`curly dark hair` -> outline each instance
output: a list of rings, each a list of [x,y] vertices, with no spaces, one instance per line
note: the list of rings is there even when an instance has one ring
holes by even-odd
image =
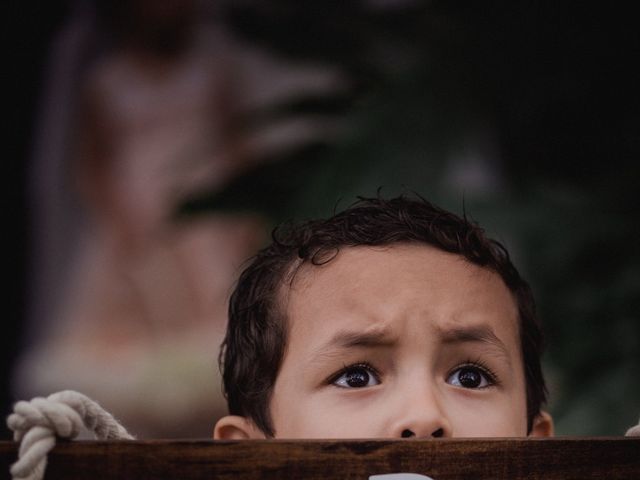
[[[260,251],[239,278],[229,303],[229,321],[219,360],[230,414],[248,417],[266,435],[271,437],[275,435],[269,408],[272,391],[282,362],[287,340],[287,314],[280,307],[281,291],[302,264],[320,265],[331,261],[342,247],[365,246],[382,246],[401,243],[424,244],[462,256],[476,265],[490,269],[499,274],[514,296],[519,312],[519,331],[526,384],[527,412],[527,428],[530,433],[535,418],[546,400],[546,388],[540,362],[543,340],[530,287],[521,277],[511,261],[507,250],[498,242],[487,237],[483,229],[473,222],[442,209],[419,197],[402,196],[392,199],[362,198],[345,210],[325,220],[314,220],[299,224],[287,224],[274,230],[272,244]]]

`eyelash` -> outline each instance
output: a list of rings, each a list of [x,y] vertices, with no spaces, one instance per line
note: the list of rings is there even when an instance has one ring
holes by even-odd
[[[345,364],[342,369],[328,377],[325,383],[332,384],[335,382],[343,375],[352,369],[361,368],[366,370],[380,381],[382,377],[378,370],[372,365],[368,361],[363,361],[347,365]]]
[[[490,384],[489,386],[499,386],[501,383],[497,375],[486,363],[479,359],[473,360],[469,359],[453,368],[447,375],[447,378],[455,372],[460,369],[466,367],[471,367],[476,368],[482,372],[487,378]]]
[[[455,372],[461,368],[470,367],[480,370],[483,375],[485,375],[489,383],[488,387],[501,385],[500,379],[494,371],[484,362],[480,359],[469,359],[451,369],[447,375],[447,379]],[[347,365],[345,364],[342,369],[328,377],[325,382],[328,384],[333,384],[341,377],[350,370],[360,368],[367,370],[371,374],[379,381],[382,381],[382,376],[378,370],[373,365],[366,361],[362,361]]]
[[[501,385],[500,380],[494,371],[485,363],[480,359],[469,359],[451,369],[447,375],[447,379],[460,369],[465,368],[473,368],[479,370],[482,375],[486,378],[488,384],[484,388],[499,386]],[[340,378],[351,370],[360,368],[367,371],[371,375],[379,382],[382,382],[382,377],[377,369],[367,361],[362,362],[356,362],[348,365],[344,365],[339,371],[327,378],[326,383],[330,385],[335,385]]]

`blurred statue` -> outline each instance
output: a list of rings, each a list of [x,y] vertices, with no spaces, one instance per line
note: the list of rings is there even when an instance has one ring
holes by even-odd
[[[86,217],[69,253],[66,274],[48,275],[58,297],[45,312],[42,308],[34,329],[48,332],[37,336],[16,373],[18,395],[44,394],[63,388],[75,388],[95,397],[130,426],[138,436],[209,436],[209,420],[226,412],[216,365],[217,353],[225,328],[227,298],[241,263],[261,245],[267,223],[255,214],[210,213],[190,216],[177,216],[179,205],[198,192],[219,190],[232,178],[249,169],[257,151],[274,147],[273,135],[243,136],[238,127],[239,112],[254,108],[275,96],[285,81],[288,91],[298,91],[312,77],[317,88],[333,88],[336,76],[325,72],[297,75],[295,70],[276,67],[274,61],[245,51],[203,13],[197,1],[137,1],[105,3],[100,17],[108,26],[103,49],[80,75],[76,115],[71,117],[65,163],[61,166]],[[285,135],[283,144],[295,142],[295,135]]]

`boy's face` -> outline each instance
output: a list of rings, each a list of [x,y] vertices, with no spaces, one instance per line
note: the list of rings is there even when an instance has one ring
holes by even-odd
[[[336,258],[323,266],[303,266],[284,299],[289,331],[286,352],[273,392],[270,410],[277,438],[368,438],[408,436],[410,431],[418,437],[443,436],[469,437],[486,436],[526,436],[526,406],[525,383],[519,338],[517,306],[499,275],[470,263],[462,257],[425,246],[396,245],[389,247],[359,247],[342,249]]]
[[[404,436],[429,437],[523,436],[527,434],[525,381],[520,345],[516,302],[498,274],[470,263],[462,257],[422,245],[396,245],[388,247],[344,247],[334,259],[322,266],[305,265],[299,270],[291,288],[284,291],[283,304],[287,317],[288,343],[271,398],[271,415],[276,438],[398,438]],[[216,425],[215,438],[254,438],[264,436],[250,421],[241,417],[225,417]],[[550,435],[553,427],[546,417],[539,428],[534,426],[533,434]]]

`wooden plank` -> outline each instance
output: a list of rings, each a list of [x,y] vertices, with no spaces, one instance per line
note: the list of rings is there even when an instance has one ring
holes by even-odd
[[[405,472],[427,475],[435,480],[460,479],[564,479],[640,479],[640,439],[622,438],[555,438],[551,439],[474,439],[330,441],[132,441],[107,442],[91,441],[60,442],[50,454],[45,480],[185,479],[282,479],[286,478],[325,479],[367,479],[372,475]],[[17,455],[17,446],[9,442],[0,442],[0,466],[2,479]]]

